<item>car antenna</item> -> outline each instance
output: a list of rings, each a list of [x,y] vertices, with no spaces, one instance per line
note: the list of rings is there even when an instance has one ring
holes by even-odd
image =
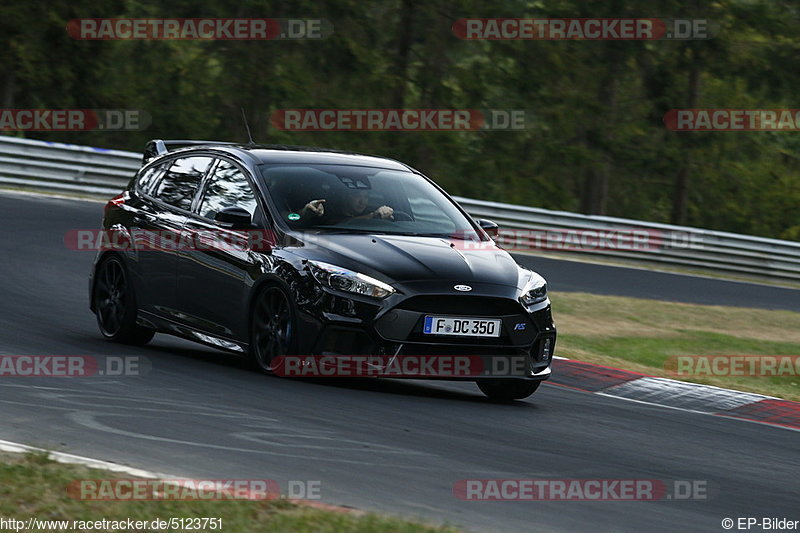
[[[256,144],[253,139],[251,133],[244,108],[240,107],[244,123],[247,133],[249,141],[249,145],[253,146]]]

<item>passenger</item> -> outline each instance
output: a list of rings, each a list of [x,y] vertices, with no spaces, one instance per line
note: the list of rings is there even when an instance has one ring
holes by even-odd
[[[329,224],[336,224],[354,219],[368,219],[372,218],[393,219],[394,210],[390,206],[383,205],[370,212],[366,212],[369,196],[369,191],[365,189],[348,189],[339,213],[333,212],[326,216],[325,199],[316,199],[308,202],[300,212],[300,220],[306,222],[311,221]]]

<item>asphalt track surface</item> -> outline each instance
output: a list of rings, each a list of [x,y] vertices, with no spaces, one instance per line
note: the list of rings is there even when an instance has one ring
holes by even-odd
[[[15,355],[141,356],[153,366],[147,374],[139,377],[43,378],[3,378],[0,382],[0,438],[187,477],[207,479],[275,479],[283,488],[288,480],[319,480],[323,501],[458,526],[471,531],[722,531],[721,519],[751,516],[798,519],[799,432],[785,429],[620,400],[546,384],[532,398],[508,406],[488,403],[472,383],[404,381],[302,381],[267,377],[249,370],[238,358],[161,334],[146,348],[127,347],[104,342],[87,307],[87,273],[94,253],[67,250],[62,241],[66,230],[98,227],[102,209],[100,204],[0,193],[0,246],[0,353]],[[549,279],[552,289],[631,294],[689,301],[762,307],[798,308],[797,291],[647,272],[528,258]],[[460,479],[621,479],[702,480],[711,488],[707,500],[639,502],[469,502],[454,497],[453,486]]]

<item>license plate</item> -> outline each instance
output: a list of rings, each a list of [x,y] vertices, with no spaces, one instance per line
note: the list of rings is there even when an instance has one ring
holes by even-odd
[[[501,328],[501,320],[497,319],[464,318],[454,317],[426,316],[424,322],[423,333],[433,335],[461,336],[478,337],[499,337]]]

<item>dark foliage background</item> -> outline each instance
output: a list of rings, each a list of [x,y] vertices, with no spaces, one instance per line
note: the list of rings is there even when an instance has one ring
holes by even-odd
[[[247,109],[258,142],[314,145],[376,153],[404,160],[436,179],[452,193],[482,199],[688,225],[788,239],[800,240],[800,132],[680,133],[667,131],[661,119],[668,109],[685,107],[796,108],[800,77],[800,3],[780,0],[665,0],[554,0],[487,2],[476,0],[331,0],[327,1],[173,0],[167,4],[150,0],[53,0],[49,2],[5,2],[0,9],[0,94],[3,108],[138,108],[150,112],[154,123],[143,132],[29,133],[34,138],[139,151],[149,138],[198,138],[246,140],[238,108]],[[336,27],[332,37],[321,41],[77,41],[66,35],[66,21],[82,17],[287,17],[328,19]],[[460,41],[450,29],[458,17],[645,17],[708,18],[721,25],[716,38],[700,41]],[[393,107],[529,109],[536,115],[532,127],[523,131],[439,132],[328,132],[302,133],[279,131],[269,125],[269,113],[280,108],[389,108]]]

